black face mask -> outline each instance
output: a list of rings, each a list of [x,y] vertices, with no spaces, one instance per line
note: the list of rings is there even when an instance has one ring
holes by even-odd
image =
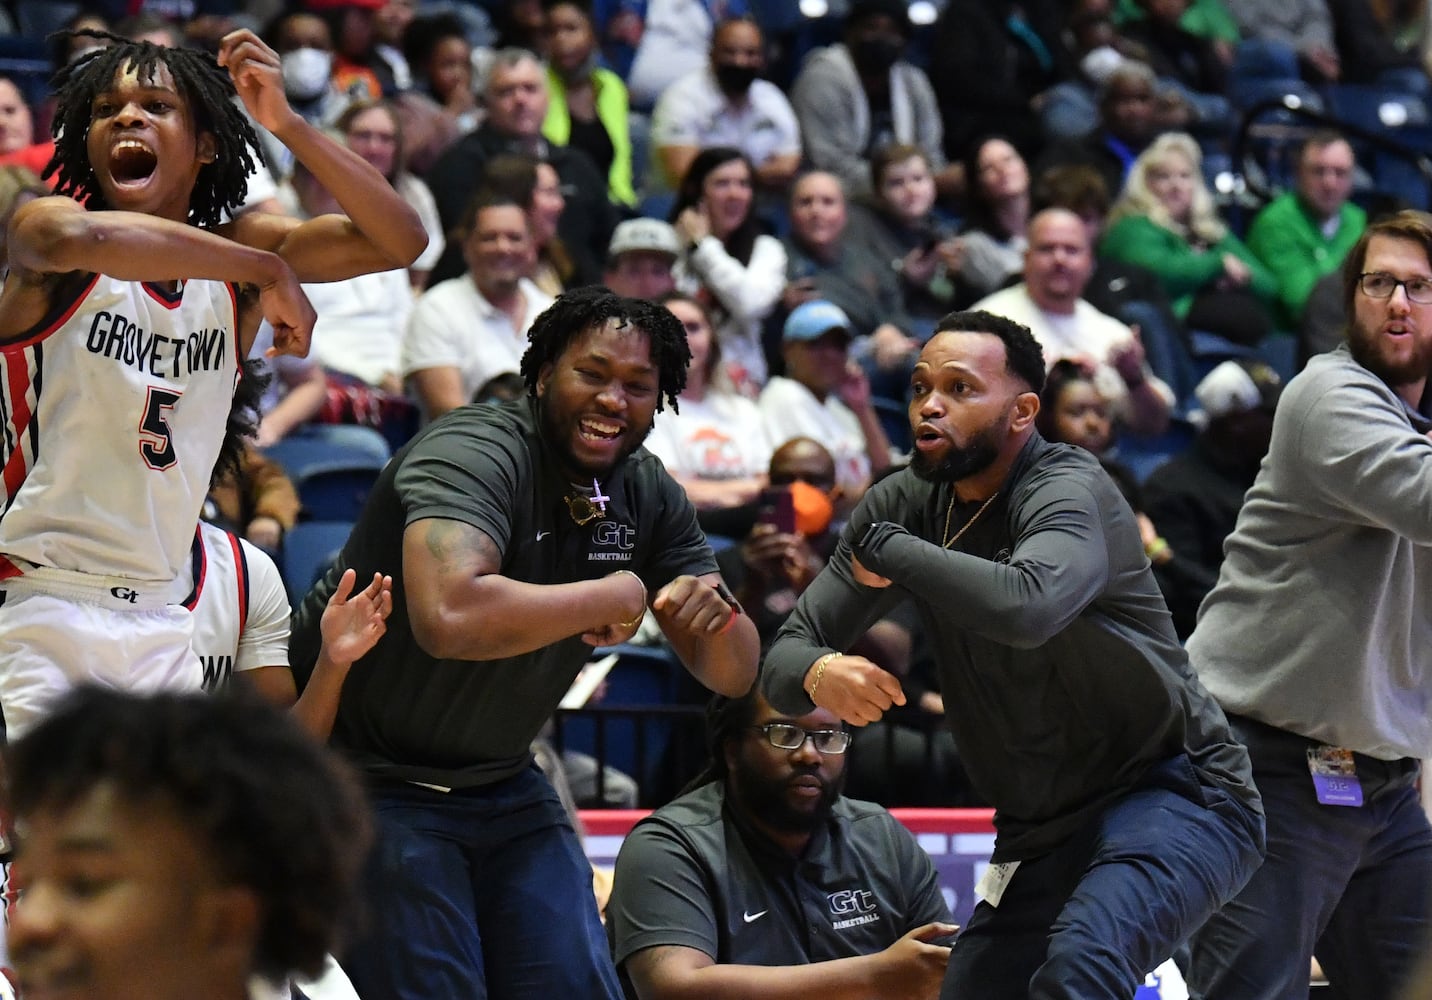
[[[730,64],[714,64],[713,71],[719,87],[724,94],[731,97],[740,97],[745,95],[758,75],[758,71],[754,67]]]
[[[891,68],[900,57],[904,47],[903,39],[891,36],[877,36],[860,39],[852,46],[852,57],[858,69],[863,73],[875,75],[888,73]]]

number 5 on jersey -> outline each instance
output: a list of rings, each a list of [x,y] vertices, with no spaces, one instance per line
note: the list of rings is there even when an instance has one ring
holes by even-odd
[[[139,451],[146,464],[152,469],[159,471],[167,470],[177,464],[177,453],[172,438],[172,431],[167,418],[168,411],[172,410],[182,394],[168,389],[150,386],[147,395],[144,413],[139,430]]]

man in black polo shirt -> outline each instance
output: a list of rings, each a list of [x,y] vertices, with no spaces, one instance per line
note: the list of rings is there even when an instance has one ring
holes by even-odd
[[[822,706],[846,722],[863,726],[905,699],[898,679],[865,658],[840,653],[893,603],[913,599],[933,650],[947,719],[975,792],[995,807],[996,846],[977,893],[983,897],[953,950],[941,996],[987,1000],[1127,1000],[1150,971],[1248,881],[1264,854],[1264,816],[1246,751],[1190,667],[1150,570],[1133,513],[1097,461],[1081,449],[1045,442],[1033,427],[1046,370],[1039,346],[1026,327],[987,312],[945,316],[912,371],[910,413],[916,451],[910,468],[882,481],[861,500],[827,566],[806,591],[767,655],[762,683],[773,706],[796,715]]]
[[[641,821],[623,841],[606,918],[627,993],[643,1000],[673,1000],[680,997],[801,1000],[936,997],[950,951],[944,940],[955,932],[933,865],[912,835],[881,807],[841,797],[849,733],[831,712],[819,708],[795,719],[774,711],[756,690],[739,699],[716,699],[710,714],[711,765],[702,784]]]
[[[361,995],[396,1000],[619,997],[620,993],[590,887],[590,868],[555,793],[532,762],[528,747],[594,647],[615,644],[632,636],[648,606],[682,660],[700,681],[722,694],[741,695],[755,679],[756,631],[726,590],[685,493],[641,446],[661,401],[676,402],[689,356],[681,326],[665,308],[593,287],[565,294],[535,321],[521,369],[531,396],[508,403],[462,406],[436,421],[388,464],[339,559],[296,612],[292,646],[294,668],[312,661],[325,600],[346,567],[397,566],[388,632],[348,675],[332,738],[370,778],[380,835],[369,873],[371,932],[343,961]]]

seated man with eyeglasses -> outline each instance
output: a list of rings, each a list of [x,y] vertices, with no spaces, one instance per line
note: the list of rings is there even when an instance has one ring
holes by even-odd
[[[756,690],[738,699],[715,698],[707,715],[712,762],[688,791],[638,824],[625,839],[617,863],[606,923],[626,996],[646,1000],[684,997],[801,1000],[865,1000],[872,997],[933,998],[938,995],[955,930],[932,863],[911,834],[881,807],[841,796],[850,733],[832,713],[821,708],[795,719],[776,712]]]

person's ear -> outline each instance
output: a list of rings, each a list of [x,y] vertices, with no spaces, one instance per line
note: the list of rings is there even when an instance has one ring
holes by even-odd
[[[207,131],[199,133],[196,144],[196,158],[199,163],[210,164],[217,160],[217,145],[213,134]]]
[[[1018,394],[1013,401],[1010,417],[1010,429],[1012,433],[1017,434],[1021,433],[1032,427],[1040,409],[1040,396],[1032,391],[1026,391]]]
[[[553,363],[547,362],[539,368],[536,385],[536,394],[539,399],[544,396],[550,379],[554,369]]]
[[[262,908],[255,890],[244,886],[230,885],[214,887],[203,890],[196,916],[200,944],[213,959],[234,967],[246,969],[250,966],[261,932],[260,928]]]

